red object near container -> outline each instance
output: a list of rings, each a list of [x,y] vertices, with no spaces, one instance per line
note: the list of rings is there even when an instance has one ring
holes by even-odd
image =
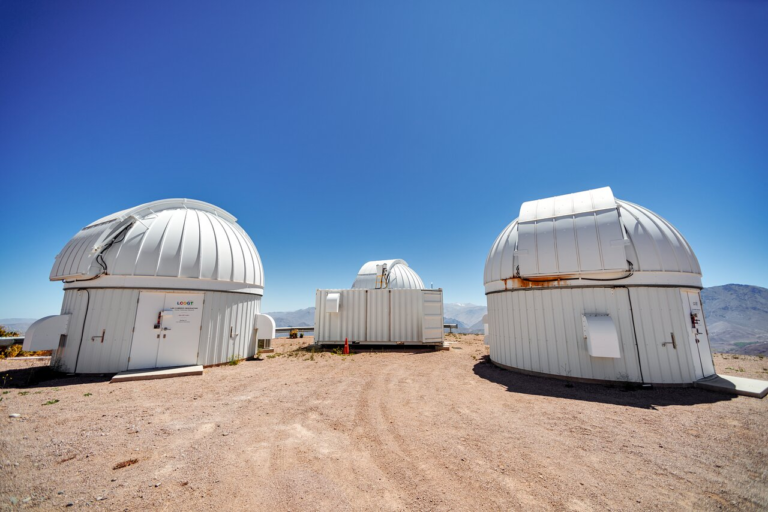
[[[343,354],[348,355],[349,353],[349,351],[348,338],[345,338],[345,343],[343,351]]]

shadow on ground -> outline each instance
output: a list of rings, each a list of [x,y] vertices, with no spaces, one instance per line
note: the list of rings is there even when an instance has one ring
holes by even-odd
[[[655,410],[659,407],[678,405],[687,406],[733,400],[736,396],[708,391],[696,388],[668,387],[657,387],[647,388],[619,383],[613,384],[600,384],[572,382],[551,378],[528,375],[500,368],[493,364],[487,355],[474,366],[474,373],[481,378],[505,386],[510,392],[523,394],[593,402]]]
[[[0,384],[5,388],[24,388],[33,387],[39,384],[47,386],[57,386],[57,387],[89,383],[109,381],[114,374],[92,375],[69,375],[55,371],[48,366],[38,366],[36,367],[31,367],[6,370],[0,373]]]

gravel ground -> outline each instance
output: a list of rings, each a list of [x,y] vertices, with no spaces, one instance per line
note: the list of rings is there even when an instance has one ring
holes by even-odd
[[[488,364],[481,336],[460,336],[451,351],[376,350],[345,356],[296,350],[312,340],[275,340],[280,354],[260,360],[207,369],[202,377],[110,384],[107,377],[48,380],[34,384],[29,367],[41,361],[0,361],[0,384],[4,385],[0,410],[0,507],[57,509],[65,507],[118,510],[167,509],[360,510],[587,510],[768,509],[768,401],[691,389],[634,390],[621,386],[574,384],[512,373]],[[716,356],[718,371],[740,376],[768,378],[768,359]]]

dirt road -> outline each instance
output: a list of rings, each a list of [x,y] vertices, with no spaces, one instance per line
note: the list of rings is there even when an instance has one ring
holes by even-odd
[[[768,400],[728,396],[695,389],[628,390],[622,387],[579,384],[513,374],[486,363],[482,336],[463,336],[450,352],[414,351],[365,352],[348,356],[298,351],[299,341],[276,341],[283,355],[205,370],[203,377],[110,384],[104,379],[63,378],[19,390],[7,382],[0,408],[0,505],[59,509],[71,502],[75,508],[123,510],[161,509],[254,510],[551,510],[765,509],[768,505]],[[1,362],[0,375],[25,376],[12,362]],[[138,460],[122,469],[113,469],[119,462]],[[768,365],[756,362],[750,373]]]

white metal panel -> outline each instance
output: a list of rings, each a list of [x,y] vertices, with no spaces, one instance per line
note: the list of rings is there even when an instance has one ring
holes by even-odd
[[[236,223],[236,219],[224,211],[206,203],[187,200],[166,200],[147,204],[108,216],[103,223],[89,225],[74,236],[57,257],[49,277],[53,280],[73,280],[97,275],[104,271],[95,261],[101,250],[110,276],[150,276],[195,278],[203,280],[199,287],[205,289],[206,281],[215,280],[240,283],[259,288],[263,286],[263,271],[258,253],[250,238]],[[96,281],[81,281],[83,287],[95,285]],[[116,240],[110,247],[105,247],[110,240]]]
[[[367,303],[365,320],[367,327],[366,341],[375,342],[387,342],[391,341],[390,331],[391,319],[390,307],[391,301],[391,295],[388,290],[369,290],[367,294]]]
[[[518,221],[522,223],[560,216],[599,211],[616,207],[615,199],[609,186],[603,188],[526,202],[521,207]]]
[[[181,210],[178,215],[171,216],[164,234],[163,239],[162,247],[159,252],[159,261],[155,275],[162,276],[178,277],[180,275],[181,261],[183,250],[182,242],[184,237],[186,220],[189,215],[189,210]]]
[[[538,268],[536,248],[536,243],[535,222],[528,223],[518,223],[517,251],[516,251],[520,274],[525,275],[535,275],[539,273]],[[517,269],[513,269],[513,273],[506,277],[513,277],[514,273]],[[507,259],[511,256],[507,254]]]
[[[137,258],[134,275],[147,276],[152,276],[157,275],[157,270],[166,229],[173,216],[171,211],[166,210],[158,213],[149,225],[149,229],[144,235],[141,250]]]
[[[615,326],[609,315],[582,315],[582,321],[584,334],[584,338],[587,343],[587,349],[591,357],[621,358],[620,346]]]
[[[429,291],[422,291],[422,296],[423,304],[422,308],[423,318],[423,330],[422,341],[429,343],[442,343],[444,340],[444,320],[442,290]]]
[[[326,312],[331,313],[339,313],[340,297],[340,293],[328,293],[326,297]]]
[[[602,380],[641,382],[640,370],[634,340],[628,296],[624,289],[596,288],[552,289],[529,289],[488,295],[489,344],[493,361],[511,367],[536,372],[571,377]],[[622,358],[595,358],[590,356],[586,342],[583,337],[582,318],[584,314],[608,314],[614,320]]]
[[[198,212],[194,210],[188,210],[186,214],[184,230],[184,238],[180,261],[178,276],[188,278],[196,278],[200,276],[201,234],[200,221]]]
[[[156,367],[158,351],[163,333],[162,318],[161,313],[165,307],[165,293],[151,292],[140,292],[131,347],[128,369],[143,369]]]
[[[276,336],[276,324],[274,319],[269,315],[257,313],[255,319],[255,328],[258,332],[257,339],[274,339]]]
[[[82,340],[72,340],[67,343],[77,353],[73,372],[90,374],[112,373],[127,370],[136,313],[139,291],[128,289],[89,289],[90,301],[85,319]]]
[[[629,289],[632,301],[638,344],[644,374],[646,382],[655,383],[677,384],[690,383],[696,380],[691,363],[693,355],[688,345],[685,341],[687,333],[685,319],[681,309],[679,289],[675,288],[643,287],[633,287]],[[673,345],[673,338],[677,346]]]
[[[165,367],[191,365],[196,364],[200,336],[203,304],[204,295],[187,293],[166,293],[164,309],[171,312],[170,320],[163,320],[161,331],[162,335],[157,355],[156,367]]]
[[[699,292],[692,290],[682,290],[681,295],[684,319],[689,321],[687,341],[690,347],[692,355],[692,365],[697,379],[711,376],[715,374],[715,370],[711,352],[708,334],[706,326]]]
[[[61,336],[66,336],[69,326],[70,314],[63,315],[55,315],[42,318],[36,321],[26,330],[23,345],[23,351],[53,350],[57,349],[61,340]]]
[[[554,219],[544,219],[536,223],[536,252],[538,268],[536,274],[550,275],[559,273],[555,239]]]
[[[622,221],[626,228],[627,234],[637,255],[637,261],[633,262],[637,271],[688,272],[701,275],[701,270],[697,259],[692,249],[680,232],[664,219],[658,215],[640,206],[626,201],[618,200],[621,211]]]
[[[583,213],[574,216],[574,226],[577,240],[580,266],[580,271],[585,272],[593,272],[602,270],[602,263],[600,253],[600,249],[594,215],[593,213]]]
[[[64,372],[74,372],[77,355],[83,327],[83,322],[88,302],[88,296],[89,292],[85,290],[67,290],[64,294],[62,305],[61,314],[68,314],[71,316],[67,333],[65,337],[61,338],[61,343],[51,359],[51,365],[57,367]]]
[[[435,343],[442,341],[442,290],[373,290],[317,290],[316,297],[315,338],[317,343],[343,343],[345,338],[354,343],[388,344],[397,343],[418,344],[426,342]],[[340,295],[339,313],[330,313],[327,308],[327,295],[336,293]]]
[[[539,226],[542,221],[554,218],[554,248],[558,274],[573,274],[602,272],[615,274],[628,270],[627,260],[631,261],[635,274],[621,284],[659,284],[683,286],[700,286],[701,271],[695,255],[684,238],[671,224],[655,213],[632,203],[614,199],[608,188],[554,198],[554,204],[551,200],[526,202],[521,208],[521,217],[508,225],[495,241],[486,259],[484,278],[487,293],[522,285],[506,281],[514,277],[518,266],[523,277],[548,275],[541,271],[551,269],[552,256],[549,252],[549,226]],[[571,283],[566,281],[560,285],[603,286],[600,282],[580,281]]]
[[[204,300],[197,364],[208,365],[214,365],[228,362],[231,357],[244,358],[254,356],[256,349],[255,339],[252,335],[255,325],[256,317],[260,310],[260,297],[234,293],[206,292]]]

